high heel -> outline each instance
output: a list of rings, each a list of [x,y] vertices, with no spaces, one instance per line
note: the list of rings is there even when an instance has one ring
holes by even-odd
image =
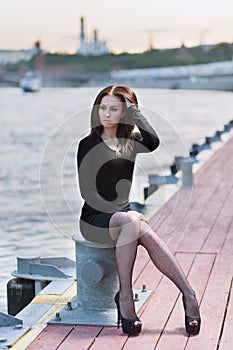
[[[117,323],[118,329],[120,326],[120,322],[121,320],[122,328],[123,332],[130,335],[138,335],[141,331],[141,327],[142,325],[140,319],[137,317],[136,317],[132,319],[128,319],[124,318],[121,314],[120,307],[119,293],[118,291],[114,298],[117,308]]]
[[[186,332],[190,335],[198,335],[200,331],[201,321],[201,317],[199,316],[192,317],[187,315],[186,312],[186,304],[183,295],[182,301],[183,299],[183,304],[185,312],[185,324]],[[195,322],[194,324],[190,324],[193,322]]]

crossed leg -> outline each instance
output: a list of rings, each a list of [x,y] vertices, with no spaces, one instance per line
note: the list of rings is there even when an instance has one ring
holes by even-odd
[[[110,220],[110,234],[113,240],[116,240],[116,258],[118,267],[120,283],[120,301],[121,309],[125,318],[132,318],[136,316],[134,307],[132,289],[132,273],[137,251],[137,246],[140,244],[148,251],[149,255],[155,266],[175,284],[183,294],[186,306],[186,311],[189,316],[199,316],[199,310],[194,291],[185,276],[178,262],[163,240],[154,232],[145,218],[140,214],[134,211],[130,211],[126,213],[122,212],[115,213]]]

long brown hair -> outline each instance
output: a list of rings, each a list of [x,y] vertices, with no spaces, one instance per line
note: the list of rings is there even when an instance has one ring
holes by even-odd
[[[103,98],[108,95],[115,96],[120,99],[123,104],[123,111],[125,115],[121,120],[121,123],[118,124],[117,133],[117,137],[120,143],[120,151],[124,154],[127,150],[127,148],[132,148],[132,141],[131,143],[133,128],[134,130],[134,124],[132,120],[127,112],[126,99],[138,107],[138,103],[136,95],[132,89],[127,86],[121,85],[109,85],[99,92],[94,102],[91,113],[91,136],[97,136],[99,139],[103,131],[103,126],[100,122],[99,115],[99,107]]]

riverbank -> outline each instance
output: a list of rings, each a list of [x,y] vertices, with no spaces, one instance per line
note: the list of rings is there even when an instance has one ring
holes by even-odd
[[[202,76],[195,76],[167,78],[142,77],[138,76],[130,78],[125,77],[121,79],[113,77],[110,73],[88,74],[72,73],[49,71],[40,73],[42,80],[42,88],[61,88],[84,87],[100,87],[112,84],[124,84],[136,88],[168,89],[187,90],[200,90],[233,91],[233,75],[221,75],[204,77]],[[19,87],[19,82],[25,73],[19,72],[15,73],[5,72],[0,72],[0,88],[11,87]]]

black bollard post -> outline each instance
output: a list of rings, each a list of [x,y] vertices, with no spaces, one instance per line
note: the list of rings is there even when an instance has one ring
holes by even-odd
[[[15,278],[10,280],[7,284],[7,294],[8,310],[8,314],[14,316],[21,311],[24,307],[28,305],[35,296],[35,292],[34,281],[25,279],[17,278]]]

